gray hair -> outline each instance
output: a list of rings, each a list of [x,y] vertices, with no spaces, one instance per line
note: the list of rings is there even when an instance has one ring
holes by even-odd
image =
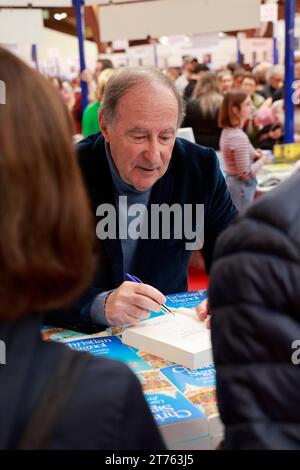
[[[283,65],[277,64],[270,68],[266,73],[266,79],[268,80],[272,77],[277,75],[281,75],[284,76],[284,69]]]
[[[233,78],[233,75],[231,71],[232,70],[226,69],[224,70],[222,70],[217,73],[217,79],[220,80],[224,78],[222,77],[229,76]]]
[[[100,112],[106,119],[109,124],[113,124],[116,117],[117,106],[121,98],[131,89],[140,85],[149,85],[155,82],[169,89],[174,95],[178,104],[178,127],[180,127],[185,114],[185,104],[173,82],[165,75],[157,69],[153,67],[128,67],[120,71],[110,78],[106,87]]]

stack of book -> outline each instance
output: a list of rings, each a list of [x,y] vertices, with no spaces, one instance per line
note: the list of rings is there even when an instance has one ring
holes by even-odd
[[[223,426],[219,416],[216,397],[216,374],[214,366],[210,365],[205,368],[192,370],[178,365],[173,365],[160,369],[163,376],[168,378],[180,391],[189,401],[205,414],[208,425],[208,431],[212,444],[217,441],[219,442],[222,440],[223,432]]]
[[[154,354],[145,348],[143,343],[137,348],[124,344],[124,336],[127,330],[122,328],[110,328],[103,332],[89,335],[48,326],[42,329],[42,335],[45,340],[52,340],[65,343],[68,347],[93,354],[123,361],[136,373],[141,382],[146,399],[165,440],[168,449],[175,450],[214,449],[222,439],[222,425],[220,421],[217,408],[215,382],[215,370],[212,364],[209,330],[205,330],[207,341],[203,360],[197,368],[187,367],[186,363],[182,366],[182,351],[177,352],[177,361],[174,355]],[[187,335],[193,336],[204,330],[203,326],[196,317],[192,309],[206,298],[206,291],[177,294],[167,296],[167,305],[177,310],[176,316],[187,325],[186,318],[192,321],[190,331],[187,327]],[[172,322],[175,318],[162,313],[154,313],[145,323],[151,320]],[[192,367],[196,362],[188,362]],[[176,329],[173,323],[173,330]]]
[[[141,381],[146,399],[156,422],[160,429],[168,449],[176,450],[179,449],[210,449],[210,439],[207,419],[205,413],[193,405],[169,380],[162,376],[160,369],[141,372],[137,373]]]

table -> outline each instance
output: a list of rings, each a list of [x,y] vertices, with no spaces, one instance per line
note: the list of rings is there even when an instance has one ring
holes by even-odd
[[[93,354],[120,360],[124,362],[135,372],[141,383],[147,401],[165,440],[167,447],[172,450],[216,449],[223,437],[223,427],[218,414],[216,395],[215,369],[213,363],[202,369],[191,370],[140,350],[129,347],[121,342],[123,327],[113,327],[96,334],[89,335],[51,326],[43,326],[41,331],[43,339],[62,342],[72,349],[87,351]],[[207,290],[167,295],[167,305],[174,308],[182,307],[193,308],[206,298]],[[152,317],[162,315],[161,313],[151,313]]]

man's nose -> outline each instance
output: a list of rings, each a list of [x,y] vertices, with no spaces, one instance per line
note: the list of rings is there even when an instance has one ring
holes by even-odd
[[[158,164],[160,161],[160,144],[157,139],[149,139],[147,149],[145,153],[145,156],[148,161],[151,162],[152,165]]]

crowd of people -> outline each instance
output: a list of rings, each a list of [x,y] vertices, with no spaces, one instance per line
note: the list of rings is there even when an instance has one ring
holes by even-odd
[[[299,315],[299,181],[298,173],[252,206],[256,183],[255,176],[265,162],[265,156],[250,140],[250,128],[261,132],[282,96],[282,68],[261,64],[250,73],[230,65],[226,71],[214,72],[193,58],[185,60],[183,73],[175,80],[156,69],[143,67],[114,70],[111,63],[98,61],[93,76],[86,71],[82,77],[89,85],[89,106],[81,114],[81,94],[55,78],[47,80],[5,49],[0,48],[0,79],[6,84],[7,104],[0,107],[0,214],[0,338],[7,346],[7,364],[0,367],[0,449],[48,449],[163,450],[165,445],[143,395],[139,381],[123,363],[69,350],[63,344],[42,342],[40,331],[43,322],[89,333],[99,332],[109,326],[135,324],[165,304],[167,294],[186,290],[189,261],[193,250],[202,252],[210,278],[209,301],[201,306],[204,317],[211,313],[212,344],[217,374],[217,391],[220,414],[225,426],[224,448],[229,449],[300,449],[299,424],[298,372],[291,358],[293,341],[300,338]],[[204,208],[200,225],[196,213],[180,221],[170,216],[167,238],[161,226],[156,227],[147,208],[158,205],[172,207],[176,205],[183,210],[186,205]],[[193,127],[197,143],[175,138],[181,125]],[[139,222],[132,237],[132,211],[139,206]],[[144,281],[140,283],[125,280],[128,271]],[[225,177],[220,168],[218,152],[222,154],[225,165]],[[104,219],[110,207],[114,209],[115,220]],[[74,149],[74,135],[85,135]]]
[[[197,58],[187,56],[183,61],[182,68],[176,67],[171,67],[163,72],[175,83],[176,87],[187,103],[186,117],[181,127],[193,127],[196,142],[203,145],[207,145],[219,150],[214,133],[218,123],[217,111],[221,104],[221,98],[231,89],[243,89],[251,98],[252,106],[252,113],[243,126],[253,145],[257,148],[272,148],[274,144],[283,141],[284,117],[283,87],[284,79],[284,70],[282,65],[273,65],[267,62],[257,64],[252,69],[248,66],[244,68],[236,63],[231,63],[219,70],[211,70],[207,64],[198,62]],[[106,82],[112,73],[117,71],[110,59],[98,59],[93,72],[85,71],[75,79],[71,81],[63,80],[58,77],[49,77],[50,82],[59,90],[63,99],[73,116],[76,132],[85,137],[99,130],[97,115],[104,91]],[[87,118],[91,126],[86,126],[81,110],[80,82],[81,78],[88,83],[89,94],[89,112],[92,106],[94,111],[86,113],[90,115],[94,114],[93,118]],[[295,142],[300,141],[299,100],[295,100]],[[300,78],[300,55],[295,54],[295,86],[299,87],[298,82]],[[272,130],[268,144],[264,142],[264,137],[274,127],[281,130],[272,139]],[[205,133],[205,137],[198,135],[203,127],[209,130],[213,122],[211,143],[209,139],[209,134]],[[203,98],[205,94],[205,115],[201,117],[203,109]],[[200,125],[195,117],[195,112],[200,114],[199,119]],[[109,72],[102,73],[108,68]],[[200,109],[198,113],[197,104]]]
[[[186,104],[185,117],[181,125],[182,128],[191,128],[196,142],[201,145],[215,149],[226,177],[234,203],[243,212],[253,201],[256,183],[256,174],[265,162],[270,161],[264,156],[263,151],[272,151],[275,144],[282,143],[284,138],[284,106],[283,93],[284,73],[283,66],[265,62],[246,69],[234,63],[229,64],[221,70],[211,70],[206,63],[199,63],[197,58],[186,56],[183,61],[182,68],[171,68],[163,72],[172,80]],[[118,73],[109,59],[98,59],[93,73],[85,71],[80,77],[88,83],[90,103],[82,114],[81,107],[81,97],[77,82],[75,89],[68,83],[63,84],[59,78],[52,77],[51,81],[59,90],[72,114],[76,131],[75,142],[99,131],[99,121],[98,116],[107,81],[114,74]],[[229,116],[233,115],[244,102],[251,103],[246,114],[244,112],[241,119],[227,119],[221,123],[220,115],[224,98],[228,93],[233,99],[228,99],[234,110],[227,110]],[[300,142],[300,99],[295,99],[295,142]],[[246,145],[233,145],[234,141],[229,138],[231,128],[247,143],[246,136],[251,143]],[[300,73],[300,59],[296,55],[295,68],[295,88],[299,87]],[[243,100],[239,99],[235,102],[237,96],[243,96]],[[237,95],[237,90],[243,94]]]

